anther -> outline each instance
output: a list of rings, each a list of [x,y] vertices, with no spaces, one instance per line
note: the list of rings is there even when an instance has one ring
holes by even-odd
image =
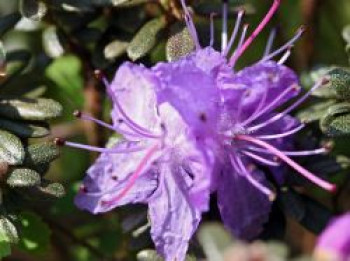
[[[330,81],[329,77],[325,77],[321,80],[321,84],[323,85],[327,85]]]
[[[102,70],[97,69],[95,70],[94,71],[94,75],[96,79],[100,81],[101,80],[104,78],[104,74]]]
[[[77,118],[81,118],[82,114],[83,113],[79,110],[75,110],[73,113],[73,116]]]
[[[81,185],[79,189],[79,192],[84,193],[88,193],[88,190],[85,185]]]
[[[332,151],[334,147],[334,143],[332,141],[328,141],[324,143],[322,147],[326,150],[326,153],[328,153]]]
[[[53,142],[54,142],[55,145],[60,146],[64,146],[66,142],[65,139],[61,138],[55,138]]]

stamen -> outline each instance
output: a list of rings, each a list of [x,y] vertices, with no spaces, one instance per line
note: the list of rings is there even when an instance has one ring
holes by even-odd
[[[276,167],[280,166],[280,163],[276,162],[277,161],[272,161],[257,155],[251,152],[246,151],[242,151],[243,154],[257,161],[266,165]]]
[[[277,65],[281,65],[285,63],[290,56],[291,54],[291,49],[290,47],[280,59],[277,63],[279,64]]]
[[[302,124],[286,132],[278,134],[266,135],[261,135],[256,137],[256,138],[264,140],[268,140],[282,138],[292,135],[298,132],[305,127],[305,124]]]
[[[267,126],[268,125],[282,118],[290,112],[297,107],[302,103],[317,89],[328,82],[328,80],[326,79],[322,79],[322,80],[316,83],[308,92],[298,99],[290,106],[283,111],[279,113],[267,120],[266,121],[254,126],[248,128],[249,131],[255,131]]]
[[[238,31],[240,27],[243,16],[245,12],[244,10],[240,10],[238,13],[234,28],[232,33],[228,44],[226,48],[223,52],[223,56],[226,57],[231,49],[236,39],[238,32]]]
[[[147,166],[148,161],[152,158],[152,156],[159,150],[159,146],[158,144],[149,149],[146,154],[137,167],[134,173],[130,177],[128,182],[125,187],[118,195],[111,199],[107,201],[102,201],[101,204],[105,206],[112,205],[116,204],[116,203],[124,197],[132,188],[141,174],[145,169]]]
[[[278,96],[269,104],[264,108],[257,113],[254,117],[252,117],[248,120],[246,120],[245,124],[248,125],[259,117],[263,115],[270,110],[280,103],[290,92],[299,90],[300,87],[297,85],[291,85]],[[248,130],[251,131],[256,130],[251,127],[249,127]]]
[[[252,114],[252,115],[247,118],[246,120],[241,123],[241,126],[245,126],[254,119],[257,115],[262,109],[265,104],[267,96],[268,90],[268,88],[265,88],[263,94],[263,96],[255,110]]]
[[[241,47],[245,39],[249,25],[250,24],[245,24],[244,23],[243,28],[240,40],[237,47],[236,52],[235,50],[234,55],[236,54],[237,50],[239,50]]]
[[[124,136],[125,135],[137,137],[139,137],[141,136],[131,132],[130,132],[121,129],[116,126],[113,126],[109,124],[95,118],[89,115],[77,110],[72,114],[76,117],[83,120],[91,121],[103,127],[107,128],[120,134]]]
[[[276,194],[267,187],[262,184],[259,182],[254,178],[252,176],[245,166],[242,161],[238,156],[233,156],[235,157],[231,157],[231,161],[235,159],[242,173],[241,174],[256,188],[268,197],[270,201],[274,201],[276,197]]]
[[[298,157],[301,156],[311,156],[316,155],[325,154],[329,152],[329,149],[325,148],[320,148],[313,150],[295,151],[280,151],[284,154],[288,156]],[[265,149],[254,147],[249,146],[249,147],[246,148],[252,151],[268,154],[274,154],[269,151]]]
[[[127,148],[104,148],[87,145],[68,141],[64,141],[66,140],[59,138],[55,138],[54,143],[58,146],[66,146],[79,149],[103,153],[115,154],[119,154],[130,153],[139,152],[146,149],[146,147],[144,146],[133,147]]]
[[[262,58],[260,62],[264,62],[268,60],[270,60],[276,56],[283,52],[289,48],[291,48],[298,39],[299,41],[299,39],[305,31],[305,27],[303,26],[301,26],[297,31],[293,38],[292,38],[285,44],[270,54]]]
[[[199,44],[199,39],[197,33],[192,17],[185,2],[185,0],[181,0],[181,4],[184,11],[184,16],[187,27],[196,46],[196,47],[197,50],[201,49],[200,42]]]
[[[231,58],[229,62],[229,65],[233,67],[235,64],[237,60],[245,51],[251,44],[253,41],[266,26],[267,24],[271,19],[277,10],[280,4],[280,0],[274,0],[273,4],[268,12],[264,18],[261,22],[242,46],[243,47],[239,48]]]
[[[263,57],[266,57],[271,51],[273,44],[276,34],[277,30],[275,27],[274,29],[272,29],[269,35],[267,43],[265,49]]]
[[[221,38],[222,42],[220,43],[222,43],[221,50],[222,52],[227,48],[228,34],[227,24],[228,20],[228,0],[222,0],[223,4],[222,11],[223,18],[222,19],[222,40]]]
[[[214,18],[216,15],[216,13],[211,13],[210,16],[210,47],[213,47],[215,39],[215,31],[214,22]]]
[[[298,164],[279,150],[271,145],[263,141],[250,136],[244,135],[238,135],[234,137],[234,138],[238,140],[247,141],[264,148],[268,150],[278,157],[306,178],[320,187],[328,191],[333,192],[336,190],[336,186],[318,177]]]

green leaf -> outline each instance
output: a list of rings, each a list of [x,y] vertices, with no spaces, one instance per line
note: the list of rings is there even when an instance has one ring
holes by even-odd
[[[160,34],[166,25],[166,21],[165,17],[159,17],[161,18],[156,18],[146,23],[137,33],[130,43],[127,49],[127,53],[130,58],[134,61],[148,54],[153,48],[156,44],[160,38]]]
[[[84,101],[83,94],[83,80],[81,75],[82,65],[79,59],[72,55],[67,55],[58,58],[54,60],[54,62],[50,64],[46,71],[46,76],[50,79],[55,82],[60,89],[64,91],[67,96],[74,100],[74,103],[78,104],[78,108],[82,106]]]
[[[180,58],[185,56],[194,50],[195,46],[194,42],[188,30],[187,26],[182,23],[175,23],[170,29],[170,35],[171,35],[166,44],[166,52],[167,60],[170,61],[174,61],[180,59]]]
[[[14,135],[6,131],[0,130],[0,160],[4,161],[11,165],[17,165],[22,163],[25,155],[23,146],[19,138],[18,138]]]
[[[37,99],[21,98],[10,98],[0,97],[0,115],[7,118],[21,120],[41,121],[50,119],[55,118],[61,115],[63,109],[61,105],[57,102],[51,99],[41,98]]]
[[[46,53],[49,57],[54,58],[60,57],[64,53],[64,49],[62,45],[58,36],[57,31],[55,26],[50,26],[45,29],[42,35],[42,37],[43,47]]]
[[[297,116],[300,120],[301,121],[305,123],[308,123],[316,121],[320,119],[325,115],[328,110],[328,108],[336,103],[336,101],[334,100],[325,100],[327,101],[320,102],[309,106],[297,113]]]
[[[334,89],[338,98],[344,100],[350,100],[350,71],[346,69],[342,68],[336,68],[329,72],[330,80],[330,88]]]
[[[32,169],[37,170],[42,168],[42,166],[48,164],[59,156],[59,151],[60,153],[58,146],[56,145],[52,142],[46,142],[44,143],[40,143],[31,145],[26,148],[26,153],[23,165]]]
[[[13,120],[0,119],[0,129],[3,129],[9,131],[18,136],[22,138],[35,138],[47,136],[50,132],[48,128],[47,124],[42,123],[38,123],[38,125],[26,122],[13,121]]]
[[[223,226],[217,223],[207,223],[202,226],[199,231],[198,235],[198,239],[204,251],[208,261],[216,261],[223,260],[223,256],[224,250],[228,248],[232,243],[232,239],[229,233],[225,230]]]
[[[47,8],[45,3],[43,1],[37,0],[20,0],[19,5],[19,9],[22,16],[35,21],[39,21],[44,17],[47,12]]]
[[[21,249],[31,253],[39,254],[44,253],[48,250],[50,241],[51,232],[47,224],[43,222],[41,218],[37,215],[31,212],[22,212],[19,217],[21,225],[21,237],[19,242],[19,246]]]
[[[0,259],[8,256],[11,255],[11,247],[10,243],[4,240],[2,240],[1,235],[0,233]]]
[[[19,238],[16,226],[6,217],[4,216],[0,216],[0,238],[4,239],[2,240],[11,243],[18,243]]]
[[[31,196],[30,197],[36,200],[43,200],[45,201],[50,200],[54,200],[63,197],[65,194],[65,190],[62,184],[55,182],[51,182],[47,180],[42,180],[42,184],[39,186],[32,188],[30,191]]]
[[[350,134],[350,103],[340,103],[330,107],[327,111],[326,115],[321,119],[320,123],[320,127],[323,132],[328,135],[332,137],[342,136]]]
[[[345,26],[342,32],[342,35],[344,39],[347,43],[348,44],[350,44],[350,24],[346,26]]]
[[[6,181],[9,186],[14,187],[31,187],[35,186],[40,185],[41,181],[41,177],[40,174],[33,170],[24,168],[19,168],[11,171],[8,175],[7,181]]]
[[[105,46],[104,50],[104,54],[105,58],[109,60],[113,60],[119,57],[125,53],[129,42],[124,40],[118,39],[116,39]]]

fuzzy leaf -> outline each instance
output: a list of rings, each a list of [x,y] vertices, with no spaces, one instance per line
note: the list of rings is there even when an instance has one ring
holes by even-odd
[[[42,184],[40,186],[36,187],[31,190],[32,193],[31,197],[33,197],[38,200],[51,200],[63,197],[65,194],[65,190],[61,183],[51,182],[46,180],[42,180]]]
[[[0,259],[8,256],[11,255],[11,247],[10,243],[5,240],[2,239],[2,235],[0,233]]]
[[[167,60],[170,61],[174,61],[179,59],[180,58],[185,56],[194,50],[195,46],[194,42],[187,28],[184,24],[180,23],[175,23],[170,29],[170,33],[171,35],[167,42],[166,47],[166,52]]]
[[[308,123],[316,121],[322,118],[326,113],[329,107],[336,103],[336,101],[334,100],[327,100],[329,101],[325,101],[321,102],[311,105],[297,113],[297,116],[300,120],[301,121],[305,123]]]
[[[129,43],[126,41],[120,40],[118,39],[111,42],[107,45],[105,46],[104,50],[104,54],[105,58],[109,60],[113,60],[119,57],[125,53],[128,45]]]
[[[0,216],[0,236],[3,240],[4,241],[11,243],[17,243],[19,239],[17,229],[15,225],[6,217],[4,216]]]
[[[7,118],[23,120],[41,121],[50,119],[55,118],[61,115],[62,111],[62,106],[57,102],[51,99],[39,98],[40,99],[18,98],[19,99],[1,97],[0,100],[0,115]]]
[[[59,149],[54,143],[50,142],[45,142],[47,143],[40,143],[31,145],[26,148],[26,153],[23,165],[31,168],[37,170],[37,168],[41,169],[42,166],[48,164],[59,156]]]
[[[164,259],[159,256],[156,252],[155,250],[151,250],[147,249],[140,251],[137,255],[137,261],[163,261]],[[196,259],[194,257],[187,255],[185,259],[185,261],[195,261]]]
[[[19,5],[19,9],[22,16],[29,19],[36,21],[40,21],[45,15],[47,12],[47,8],[45,3],[39,0],[20,0]]]
[[[335,90],[336,94],[339,99],[346,100],[350,100],[350,71],[346,69],[340,68],[336,68],[329,72],[330,80],[330,87]]]
[[[6,162],[10,165],[17,165],[22,163],[23,162],[25,153],[24,154],[24,149],[21,142],[19,138],[18,138],[14,135],[6,131],[0,130],[0,160]]]
[[[134,61],[148,54],[156,44],[158,42],[160,35],[162,31],[166,25],[166,21],[165,17],[159,17],[161,18],[156,18],[148,22],[139,30],[130,43],[127,49],[127,53],[130,58]]]
[[[4,119],[0,119],[0,128],[9,131],[18,136],[22,138],[35,138],[47,136],[50,132],[47,125],[45,124],[41,124],[35,125],[31,123],[15,121],[8,120]]]
[[[19,217],[21,225],[22,225],[21,230],[21,237],[19,243],[19,247],[24,250],[28,252],[38,254],[43,253],[47,251],[49,246],[51,232],[47,224],[45,224],[39,216],[31,212],[22,212]],[[37,232],[40,231],[40,233]]]
[[[9,186],[14,187],[31,187],[35,186],[40,185],[41,181],[41,177],[40,174],[33,170],[24,168],[20,168],[12,170],[9,174],[7,181],[6,181]]]
[[[329,108],[325,116],[321,119],[320,123],[320,127],[323,132],[328,135],[332,137],[342,136],[345,135],[349,135],[350,133],[350,103],[342,103],[331,106],[330,108]]]

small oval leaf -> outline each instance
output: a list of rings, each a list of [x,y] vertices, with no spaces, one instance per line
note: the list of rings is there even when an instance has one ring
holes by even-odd
[[[0,115],[9,118],[14,119],[25,120],[40,121],[55,118],[61,115],[62,111],[62,106],[57,102],[51,99],[40,98],[38,99],[20,98],[16,99],[0,97]]]
[[[160,35],[162,31],[166,25],[166,21],[165,17],[159,17],[161,18],[156,18],[146,23],[137,33],[130,43],[127,49],[127,53],[130,59],[134,61],[148,54],[156,44],[158,42]]]
[[[195,48],[195,44],[188,30],[187,26],[182,23],[175,23],[170,29],[170,33],[171,35],[166,44],[166,52],[167,60],[170,61],[175,61],[182,57],[186,56],[187,55],[192,52]]]
[[[18,165],[22,163],[23,162],[25,153],[24,154],[24,149],[21,142],[19,138],[18,138],[14,135],[6,131],[0,130],[0,160],[6,162],[10,165]]]
[[[8,120],[4,119],[0,119],[0,129],[3,129],[11,132],[19,137],[24,138],[35,138],[47,136],[50,132],[49,128],[48,128],[47,124],[42,123],[37,125],[35,125],[31,123],[15,121]]]
[[[1,216],[0,219],[0,233],[2,236],[7,242],[14,243],[14,244],[18,242],[19,241],[18,232],[16,227],[7,217],[3,216]]]
[[[35,186],[40,185],[41,181],[41,177],[40,174],[33,170],[24,168],[19,168],[11,171],[8,176],[7,181],[6,181],[9,186],[14,187],[31,187]]]
[[[42,166],[48,164],[59,156],[59,148],[54,143],[50,142],[45,142],[47,143],[40,143],[31,145],[26,148],[26,152],[25,159],[23,165],[39,171],[42,169]]]
[[[350,103],[342,103],[331,106],[330,108],[329,108],[325,116],[321,119],[320,123],[320,127],[323,132],[328,135],[332,137],[342,136],[350,134]]]
[[[20,12],[23,17],[36,21],[40,21],[45,15],[47,12],[47,8],[45,3],[39,0],[20,0],[19,7]]]
[[[341,68],[336,68],[329,72],[330,80],[330,88],[334,89],[338,98],[344,100],[350,100],[350,73],[347,69]]]

